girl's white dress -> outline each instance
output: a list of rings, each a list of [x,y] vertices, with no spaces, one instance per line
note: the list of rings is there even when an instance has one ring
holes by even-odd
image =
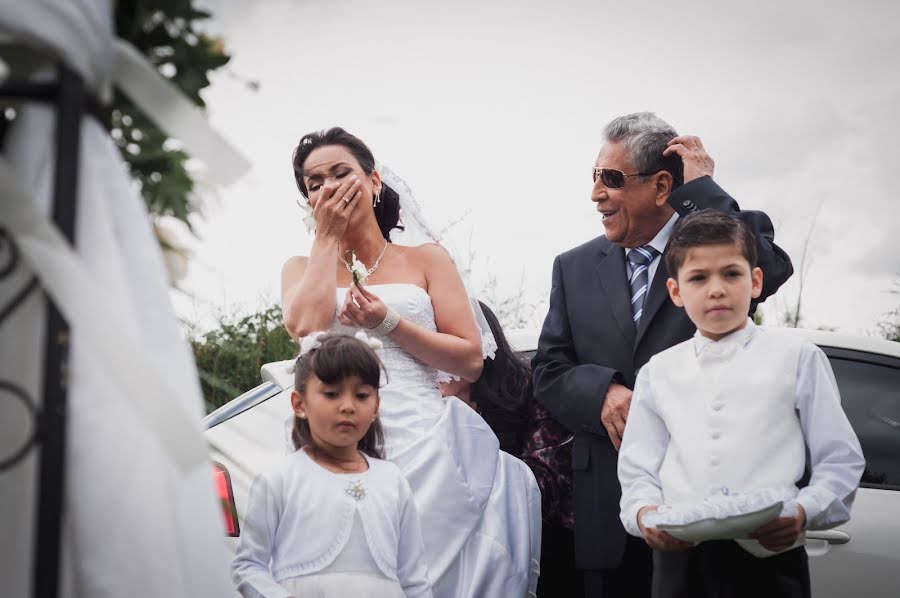
[[[240,542],[232,566],[232,576],[239,592],[246,598],[337,598],[347,596],[366,598],[432,598],[417,514],[409,485],[395,465],[368,457],[369,469],[362,473],[340,474],[329,471],[314,462],[303,449],[287,456],[275,471],[257,476],[252,486]]]
[[[385,349],[379,352],[388,378],[380,391],[381,403],[379,411],[385,434],[386,458],[400,468],[412,488],[423,535],[429,576],[436,598],[493,597],[516,598],[535,594],[539,570],[541,521],[540,494],[532,472],[523,462],[499,450],[499,443],[493,431],[477,413],[455,397],[443,398],[437,387],[439,373],[385,337]],[[369,290],[408,320],[430,330],[436,330],[432,301],[424,289],[412,284],[368,285]],[[330,330],[353,334],[358,330],[340,325],[336,316]],[[347,289],[337,289],[337,309],[342,305]]]

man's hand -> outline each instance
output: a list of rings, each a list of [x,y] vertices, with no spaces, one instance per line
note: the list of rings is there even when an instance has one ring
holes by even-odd
[[[608,388],[602,408],[600,418],[615,449],[619,450],[626,423],[633,391],[624,386],[616,383],[611,383]]]
[[[646,542],[652,549],[666,551],[684,550],[692,547],[694,545],[676,538],[664,531],[654,528],[647,528],[643,526],[642,519],[643,515],[648,512],[657,510],[658,506],[647,506],[640,509],[637,516],[637,521],[641,532]]]
[[[667,148],[663,151],[663,155],[668,156],[675,152],[682,158],[684,183],[706,176],[712,177],[714,169],[714,162],[704,148],[700,139],[695,136],[679,136],[669,140]]]
[[[757,540],[764,548],[776,552],[785,550],[794,544],[805,526],[806,520],[805,510],[798,503],[798,511],[795,516],[778,518],[762,526],[748,536]]]

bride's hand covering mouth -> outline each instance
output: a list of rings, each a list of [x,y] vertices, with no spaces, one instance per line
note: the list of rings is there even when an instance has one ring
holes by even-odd
[[[345,233],[350,217],[361,193],[359,179],[354,175],[339,184],[335,182],[322,187],[321,193],[312,207],[317,230],[324,236],[331,237],[338,239]]]

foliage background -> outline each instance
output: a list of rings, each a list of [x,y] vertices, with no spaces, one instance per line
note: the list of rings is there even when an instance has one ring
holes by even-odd
[[[198,368],[207,411],[211,411],[260,383],[260,367],[266,363],[293,358],[298,350],[296,343],[291,339],[283,325],[280,305],[274,305],[258,312],[247,315],[220,318],[218,327],[202,335],[192,335],[191,344]]]
[[[144,114],[126,95],[116,90],[113,101],[103,112],[105,123],[141,193],[153,221],[157,236],[166,253],[184,253],[162,224],[172,217],[193,231],[192,218],[202,213],[189,157],[176,139],[172,139]],[[203,90],[210,86],[210,75],[226,66],[230,60],[223,40],[202,31],[203,24],[213,15],[196,7],[193,0],[119,0],[116,5],[115,24],[117,35],[133,44],[173,84],[198,106],[204,108]],[[260,367],[265,363],[291,358],[296,352],[296,347],[283,327],[280,306],[275,305],[255,313],[221,318],[213,331],[202,334],[188,324],[188,333],[197,364],[207,410],[212,410],[258,384]],[[259,86],[252,81],[243,81],[253,91]]]
[[[191,0],[119,0],[116,6],[115,23],[117,34],[132,44],[168,79],[199,107],[206,107],[200,92],[210,85],[209,74],[227,64],[231,57],[225,53],[223,40],[209,36],[198,29],[199,24],[211,17],[210,13],[193,7]],[[194,192],[195,182],[189,171],[189,157],[180,147],[178,141],[170,138],[117,89],[113,101],[104,111],[105,122],[143,196],[152,217],[171,216],[191,228],[190,215],[200,209]]]

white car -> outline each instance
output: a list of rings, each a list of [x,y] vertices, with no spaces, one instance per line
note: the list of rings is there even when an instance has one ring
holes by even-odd
[[[900,343],[819,331],[791,330],[821,347],[830,359],[840,390],[844,409],[861,442],[867,465],[853,509],[851,522],[834,529],[807,533],[806,548],[809,557],[813,595],[819,598],[845,598],[851,596],[874,598],[900,595]],[[217,466],[220,493],[231,537],[227,543],[234,552],[251,482],[257,473],[272,464],[288,450],[288,418],[291,413],[289,397],[293,377],[285,371],[290,362],[279,362],[262,366],[263,383],[205,417],[206,434]],[[536,349],[539,330],[521,330],[508,333],[511,346],[529,358]]]

